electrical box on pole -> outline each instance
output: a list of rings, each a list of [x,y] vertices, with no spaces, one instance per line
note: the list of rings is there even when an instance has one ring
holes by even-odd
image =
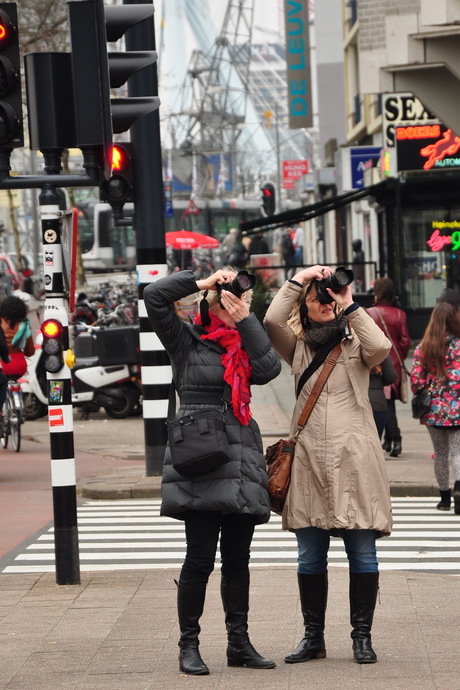
[[[138,23],[153,15],[153,5],[104,5],[102,0],[68,0],[72,68],[77,138],[77,147],[101,146],[101,162],[105,180],[111,177],[113,133],[126,132],[137,119],[159,107],[160,101],[157,95],[140,98],[110,98],[110,89],[122,86],[132,75],[155,62],[157,58],[156,51],[131,51],[109,52],[107,42],[115,42],[122,38],[127,30]]]
[[[23,130],[19,41],[17,7],[17,3],[0,3],[0,148],[11,149],[24,146]]]

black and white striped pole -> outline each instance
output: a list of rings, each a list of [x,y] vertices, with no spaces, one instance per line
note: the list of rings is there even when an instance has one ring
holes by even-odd
[[[146,285],[166,275],[167,268],[165,241],[164,200],[159,110],[155,110],[136,120],[130,129],[134,164],[134,225],[136,234],[137,267],[139,290],[139,316],[144,429],[147,476],[161,475],[167,436],[166,421],[170,386],[172,375],[169,357],[152,329],[148,320],[143,300],[143,291]],[[139,98],[154,96],[158,93],[157,63],[153,63],[132,75],[128,83],[128,93],[130,97]],[[133,26],[126,36],[126,47],[128,51],[155,51],[155,30],[153,16],[149,19]],[[124,0],[124,4],[128,5],[134,2],[152,7],[152,0]]]
[[[47,372],[48,388],[48,413],[50,440],[56,574],[56,584],[61,585],[80,584],[80,572],[77,515],[76,473],[74,451],[73,418],[71,395],[71,374],[67,362],[69,346],[68,314],[64,292],[63,259],[61,239],[61,217],[58,195],[54,186],[44,187],[39,197],[43,250],[45,294],[45,310],[41,328],[43,336],[43,363]]]

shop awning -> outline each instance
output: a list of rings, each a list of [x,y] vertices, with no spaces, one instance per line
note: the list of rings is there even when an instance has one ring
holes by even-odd
[[[380,183],[334,196],[328,197],[308,205],[279,213],[269,217],[265,217],[241,223],[240,230],[252,234],[250,231],[259,230],[267,230],[282,226],[287,226],[311,219],[347,205],[352,202],[367,197],[381,194],[384,190],[388,188],[388,180],[385,180]]]

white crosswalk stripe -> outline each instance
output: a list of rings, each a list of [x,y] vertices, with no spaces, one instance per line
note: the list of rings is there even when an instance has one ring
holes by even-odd
[[[155,569],[181,566],[185,551],[184,529],[181,521],[159,517],[160,500],[151,499],[126,501],[87,501],[78,508],[80,566],[82,571],[144,569]],[[378,540],[378,557],[381,570],[407,570],[423,572],[439,572],[460,575],[460,517],[451,512],[436,511],[434,497],[407,498],[393,498],[394,528],[391,537]],[[257,526],[251,549],[251,568],[296,564],[297,554],[295,535],[281,530],[281,518],[273,514],[269,524]],[[55,570],[53,529],[49,528],[16,555],[1,560],[0,567],[2,573],[20,573],[51,572]],[[334,566],[349,567],[341,539],[332,539],[329,554],[329,563]]]

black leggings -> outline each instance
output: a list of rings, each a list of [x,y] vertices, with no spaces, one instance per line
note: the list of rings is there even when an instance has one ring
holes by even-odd
[[[248,575],[249,569],[250,548],[255,526],[255,517],[250,515],[228,514],[224,515],[219,512],[195,511],[187,511],[184,518],[187,546],[185,560],[181,570],[180,579],[185,582],[202,583],[207,583],[209,576],[214,568],[218,541],[220,536],[220,549],[222,565],[221,572],[223,577],[230,578],[237,578]]]
[[[387,400],[387,417],[385,431],[385,440],[395,441],[401,439],[401,434],[396,414],[396,402],[393,398]]]

